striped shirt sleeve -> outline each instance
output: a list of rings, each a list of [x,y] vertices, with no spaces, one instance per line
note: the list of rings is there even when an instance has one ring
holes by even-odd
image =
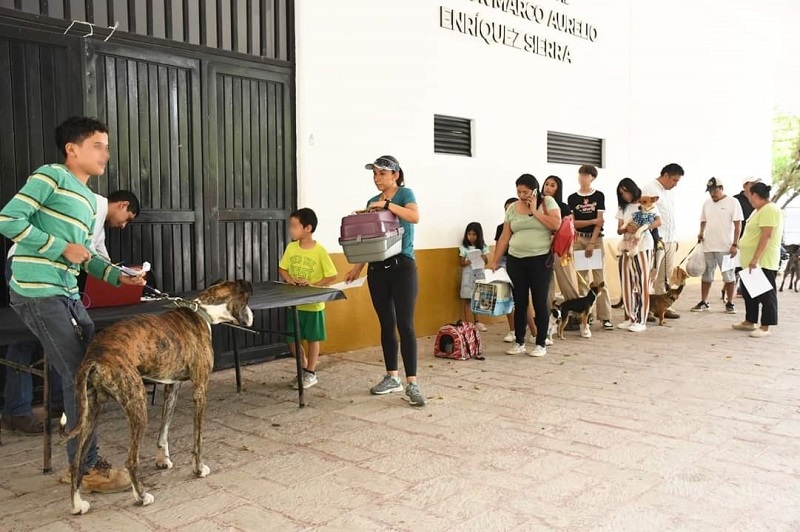
[[[42,255],[51,260],[57,260],[66,249],[67,241],[53,236],[32,225],[31,220],[34,215],[55,191],[57,187],[55,180],[43,174],[33,174],[27,182],[0,212],[0,233],[16,243],[24,243],[32,246],[36,246]]]

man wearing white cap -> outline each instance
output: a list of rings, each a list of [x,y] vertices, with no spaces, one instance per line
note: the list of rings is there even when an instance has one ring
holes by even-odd
[[[723,185],[720,179],[712,177],[706,184],[706,190],[710,195],[710,199],[706,201],[702,208],[700,230],[697,241],[702,243],[705,256],[706,268],[702,277],[701,292],[701,301],[691,309],[695,313],[709,310],[708,296],[717,268],[720,269],[725,287],[726,302],[725,307],[727,313],[732,314],[736,313],[733,301],[733,296],[735,281],[735,273],[733,267],[723,270],[723,265],[725,256],[735,257],[738,252],[738,246],[743,218],[741,206],[735,198],[725,195]]]

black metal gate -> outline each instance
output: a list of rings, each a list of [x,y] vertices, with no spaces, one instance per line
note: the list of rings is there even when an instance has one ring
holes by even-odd
[[[126,230],[107,230],[107,242],[112,258],[132,263],[152,262],[158,286],[171,293],[204,287],[219,278],[245,278],[255,282],[277,279],[277,264],[285,244],[287,218],[295,203],[293,63],[219,51],[165,40],[119,33],[111,40],[60,35],[65,23],[52,24],[51,31],[33,31],[42,21],[14,20],[14,28],[5,26],[7,10],[0,9],[0,116],[14,118],[0,123],[0,203],[5,204],[37,165],[60,160],[53,139],[54,126],[73,113],[94,116],[108,124],[112,155],[106,175],[89,182],[100,195],[122,188],[134,191],[142,202],[142,213]],[[288,350],[279,338],[248,338],[242,353],[244,361],[282,355]],[[283,328],[284,318],[279,312],[257,316],[256,326],[267,329]],[[217,338],[217,368],[231,364],[227,338]],[[265,25],[259,41],[278,43]],[[283,57],[290,57],[286,45],[270,47]],[[252,50],[250,34],[241,50]],[[291,23],[290,10],[279,19]],[[291,2],[262,2],[289,7]],[[285,39],[292,33],[285,28],[280,35]],[[1,294],[0,303],[7,304],[6,293]]]

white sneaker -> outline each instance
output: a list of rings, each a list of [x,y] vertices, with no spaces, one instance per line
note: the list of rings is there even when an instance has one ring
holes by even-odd
[[[541,357],[546,355],[546,348],[542,346],[538,345],[536,345],[532,350],[527,353],[529,356],[534,357]]]
[[[546,338],[545,341],[545,346],[552,346],[554,343],[552,339],[550,338]]]
[[[581,337],[587,339],[592,337],[592,334],[590,328],[587,326],[586,328],[581,330]]]
[[[516,342],[515,341],[516,337],[515,336],[515,332],[513,331],[509,331],[509,333],[503,338],[503,342],[508,343]]]
[[[506,354],[510,355],[514,355],[523,354],[526,352],[525,345],[523,344],[516,344],[515,342],[514,346],[505,351]]]
[[[635,324],[630,325],[627,330],[631,332],[642,332],[646,330],[646,325],[644,324],[635,323]]]
[[[626,320],[626,321],[619,323],[617,326],[618,329],[629,329],[633,323],[631,320]]]
[[[771,334],[771,330],[764,330],[760,328],[757,328],[750,333],[749,336],[755,338],[761,338],[767,336]]]
[[[310,372],[303,369],[303,376],[302,380],[304,389],[307,389],[314,386],[314,385],[318,384],[318,379],[315,373]],[[297,383],[296,379],[292,386],[295,391],[299,387]]]
[[[480,322],[476,322],[475,324],[478,331],[481,332],[485,332],[487,331],[487,327],[482,323]]]

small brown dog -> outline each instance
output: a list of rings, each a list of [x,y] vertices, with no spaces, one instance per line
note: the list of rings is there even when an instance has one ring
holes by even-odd
[[[673,271],[671,281],[671,285],[668,291],[663,294],[650,294],[650,310],[658,319],[658,325],[664,325],[666,313],[669,309],[679,298],[685,285],[688,275],[686,271],[680,267],[676,267]]]
[[[211,324],[230,323],[248,327],[253,323],[253,312],[247,304],[254,288],[247,280],[219,282],[201,292],[196,299],[161,315],[140,315],[116,323],[95,336],[89,346],[76,376],[75,392],[79,407],[79,418],[71,430],[66,432],[66,418],[61,416],[62,435],[68,438],[78,437],[78,446],[71,470],[72,514],[83,514],[90,510],[90,504],[81,498],[80,487],[83,474],[80,467],[87,443],[94,431],[100,404],[112,397],[126,413],[130,427],[128,455],[126,464],[131,480],[135,500],[142,505],[150,505],[155,498],[144,490],[138,474],[140,446],[147,426],[147,401],[142,377],[165,384],[165,399],[159,436],[156,466],[163,469],[172,468],[168,443],[168,432],[180,382],[193,381],[195,406],[194,427],[193,472],[199,477],[206,477],[211,470],[202,461],[203,421],[208,383],[214,362]]]

